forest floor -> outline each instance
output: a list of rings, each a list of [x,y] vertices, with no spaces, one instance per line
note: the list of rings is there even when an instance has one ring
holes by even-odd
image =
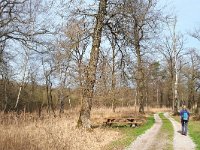
[[[155,121],[155,125],[154,123],[153,127],[148,130],[142,135],[137,138],[127,149],[128,150],[168,150],[172,149],[177,150],[195,150],[195,145],[189,135],[186,136],[181,134],[181,124],[176,121],[167,113],[165,113],[164,116],[168,119],[169,119],[173,126],[174,132],[172,142],[169,137],[168,135],[167,137],[168,132],[162,132],[161,127],[162,129],[163,122],[159,115],[157,114],[154,115]],[[170,143],[174,146],[173,147],[169,147]]]

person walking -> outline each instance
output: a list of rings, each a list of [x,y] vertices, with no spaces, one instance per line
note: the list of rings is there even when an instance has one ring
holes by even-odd
[[[181,119],[182,129],[182,133],[183,135],[187,135],[188,125],[190,113],[189,112],[186,108],[186,106],[184,105],[180,113]]]

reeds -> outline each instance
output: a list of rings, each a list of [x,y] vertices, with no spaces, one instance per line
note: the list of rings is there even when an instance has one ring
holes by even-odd
[[[99,150],[110,142],[114,140],[119,137],[119,133],[115,131],[110,130],[103,128],[96,128],[90,132],[84,129],[80,129],[76,128],[76,123],[78,119],[78,112],[74,112],[72,110],[68,111],[60,117],[54,117],[45,113],[42,118],[38,118],[36,114],[25,114],[17,115],[13,113],[5,114],[1,113],[0,120],[1,124],[0,125],[0,149],[3,150]]]
[[[39,118],[37,114],[31,113],[33,114],[21,113],[19,116],[15,113],[10,113],[6,114],[0,113],[0,150],[98,150],[102,149],[106,145],[120,137],[122,133],[115,131],[108,128],[101,128],[101,125],[106,117],[116,117],[131,116],[135,116],[140,115],[135,111],[135,107],[125,107],[121,108],[117,108],[115,113],[112,109],[104,108],[93,108],[91,112],[91,119],[94,126],[98,127],[89,132],[85,129],[76,128],[76,124],[79,116],[79,109],[73,109],[66,111],[60,118],[59,115],[55,117],[51,114],[43,113],[43,115]],[[151,109],[154,111],[162,111],[164,110],[158,109]]]

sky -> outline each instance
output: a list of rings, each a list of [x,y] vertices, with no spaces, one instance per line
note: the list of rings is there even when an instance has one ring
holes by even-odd
[[[158,0],[159,3],[161,3],[161,5],[166,5],[166,8],[167,12],[172,13],[177,16],[177,25],[176,29],[178,33],[180,33],[184,34],[185,42],[185,47],[188,48],[192,47],[199,48],[200,50],[200,42],[188,35],[190,34],[187,33],[194,31],[195,28],[200,28],[200,0]],[[92,3],[95,1],[93,0],[86,0],[87,2]]]
[[[167,9],[169,12],[173,12],[177,17],[177,25],[176,29],[178,33],[179,32],[185,35],[186,40],[185,47],[195,47],[200,49],[200,42],[195,39],[190,37],[188,34],[190,32],[194,31],[195,28],[200,28],[200,0],[161,0],[162,2],[167,4]]]
[[[178,23],[180,30],[189,30],[194,28],[195,27],[200,26],[200,0],[175,0],[171,3],[173,4],[174,2],[175,9],[175,13],[177,13],[178,20],[179,24]]]

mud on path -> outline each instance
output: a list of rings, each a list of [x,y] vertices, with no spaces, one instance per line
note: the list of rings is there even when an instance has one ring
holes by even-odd
[[[157,138],[156,138],[159,132],[162,125],[162,121],[158,115],[159,114],[155,114],[154,116],[155,120],[155,124],[143,134],[140,136],[136,138],[136,140],[125,150],[151,150],[154,146],[154,149],[157,142],[158,144]],[[160,150],[160,148],[158,149]]]
[[[186,136],[181,134],[181,125],[180,123],[176,121],[172,118],[166,113],[165,116],[172,122],[174,129],[174,138],[173,142],[174,150],[195,150],[195,145],[193,141],[192,140],[189,135]]]

